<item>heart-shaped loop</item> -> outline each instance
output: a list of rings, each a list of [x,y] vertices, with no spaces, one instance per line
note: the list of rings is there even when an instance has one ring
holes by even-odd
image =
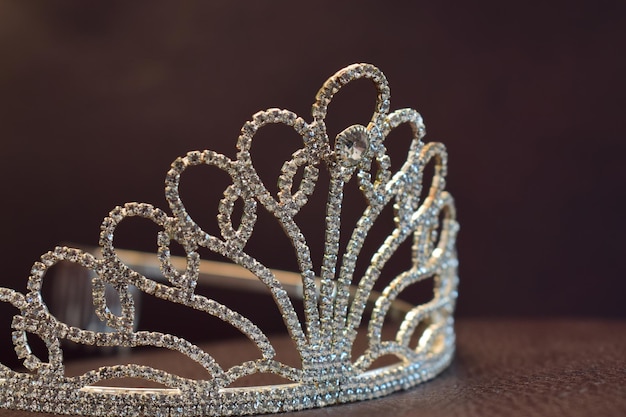
[[[60,262],[66,261],[96,272],[101,272],[101,264],[92,255],[77,249],[62,247],[58,247],[53,251],[48,252],[41,257],[40,261],[34,263],[27,285],[29,291],[24,298],[20,297],[13,304],[20,309],[21,315],[14,317],[12,326],[14,330],[13,335],[13,340],[16,352],[19,358],[24,359],[24,366],[29,369],[41,373],[53,372],[63,376],[63,357],[59,339],[68,327],[52,316],[42,298],[41,293],[44,277],[49,270]],[[31,352],[28,341],[28,334],[34,335],[44,340],[48,351],[48,361],[44,362]]]
[[[251,121],[246,122],[242,128],[237,146],[239,150],[236,163],[238,164],[239,174],[234,180],[238,183],[243,183],[252,190],[254,194],[267,210],[273,213],[284,213],[292,218],[306,202],[309,195],[313,192],[318,176],[318,170],[315,166],[323,155],[328,154],[325,150],[328,146],[316,126],[308,125],[294,113],[286,110],[274,109],[269,109],[265,111],[256,112]],[[303,140],[304,148],[298,149],[292,154],[292,158],[283,164],[278,181],[278,192],[277,199],[273,197],[261,179],[254,167],[250,153],[253,138],[260,128],[270,124],[282,124],[292,127]],[[292,193],[294,177],[302,165],[306,165],[298,191]]]
[[[408,212],[405,216],[411,216],[415,213],[421,210],[428,210],[435,205],[440,204],[441,194],[445,188],[445,180],[447,172],[447,152],[445,147],[442,143],[436,142],[429,142],[422,147],[420,151],[417,163],[418,173],[413,183],[407,184],[407,188],[411,191],[407,193],[408,198],[403,206]],[[430,164],[434,164],[432,179],[430,184],[423,184],[425,170]],[[422,202],[419,200],[422,190],[428,188],[428,192]]]
[[[378,68],[370,64],[365,64],[361,63],[351,65],[339,71],[332,76],[325,82],[316,95],[316,100],[312,108],[312,114],[315,122],[323,122],[327,113],[329,103],[331,102],[334,95],[344,86],[352,81],[363,78],[369,79],[375,84],[377,91],[377,96],[375,110],[371,120],[372,123],[377,124],[388,113],[390,104],[390,90],[385,76]]]
[[[438,200],[431,208],[429,212],[424,212],[419,222],[418,233],[415,235],[421,237],[415,240],[414,251],[416,257],[415,264],[431,266],[441,262],[442,258],[447,254],[449,255],[453,250],[459,227],[456,218],[456,213],[453,198],[447,191],[442,191]]]
[[[211,241],[220,240],[204,231],[193,219],[188,213],[180,197],[179,188],[181,175],[188,167],[200,165],[207,165],[216,167],[228,173],[235,183],[238,176],[237,166],[227,157],[214,151],[206,150],[202,152],[196,151],[190,152],[184,157],[179,157],[172,163],[171,167],[166,176],[165,196],[175,218],[172,229],[173,232],[181,237],[180,242],[192,241],[203,246],[211,246]]]
[[[251,120],[245,123],[242,128],[237,144],[237,148],[239,152],[245,154],[250,152],[253,138],[258,130],[262,127],[269,124],[284,124],[293,127],[298,134],[303,137],[305,143],[309,143],[311,139],[308,135],[308,126],[304,120],[291,111],[276,108],[272,108],[264,111],[260,111],[254,114]],[[238,157],[239,161],[243,158]]]
[[[13,322],[12,340],[14,345],[14,349],[18,358],[23,360],[24,367],[31,371],[36,371],[41,374],[55,373],[59,375],[63,375],[62,354],[59,339],[54,337],[45,339],[48,356],[48,360],[44,361],[32,352],[29,341],[29,337],[36,335],[39,330],[31,332],[24,329],[34,326],[27,324],[31,321],[23,320],[24,316],[15,316]]]
[[[414,213],[418,210],[420,202],[419,197],[422,189],[423,171],[429,160],[429,151],[424,154],[423,149],[425,146],[422,141],[425,134],[425,129],[422,117],[418,112],[413,109],[399,109],[390,114],[383,125],[383,137],[387,137],[392,130],[405,123],[411,127],[412,135],[407,155],[406,161],[394,176],[391,182],[398,191],[402,187],[402,192],[394,191],[396,201],[395,210],[395,217],[397,225],[409,222]],[[391,162],[388,156],[386,162],[390,166]],[[428,149],[432,148],[433,144],[427,144]]]
[[[128,203],[124,206],[114,208],[102,223],[100,241],[105,267],[100,275],[102,282],[94,281],[94,288],[99,298],[104,298],[104,283],[111,283],[118,291],[122,305],[133,306],[132,296],[126,287],[129,283],[148,293],[153,293],[157,283],[127,266],[119,257],[114,246],[114,233],[117,227],[124,219],[132,217],[140,217],[150,220],[164,229],[158,233],[158,256],[160,263],[160,269],[164,276],[187,297],[193,294],[197,281],[200,258],[196,251],[197,245],[193,239],[187,238],[177,225],[176,220],[167,216],[163,211],[149,204],[141,203]],[[186,270],[184,274],[180,274],[171,263],[169,246],[172,237],[182,245],[186,253]],[[130,312],[122,314],[122,318],[117,322],[104,307],[101,302],[96,311],[100,311],[100,315],[103,320],[113,320],[114,328],[131,330],[133,326]]]
[[[313,193],[319,174],[319,169],[308,162],[306,149],[300,149],[293,153],[293,158],[283,164],[278,181],[279,192],[278,197],[281,204],[286,206],[291,205],[296,213],[300,208],[306,204],[309,196]],[[300,167],[305,165],[302,177],[297,191],[293,194],[293,180]]]
[[[168,232],[160,231],[158,234],[158,258],[160,262],[160,270],[166,279],[174,286],[182,290],[185,298],[190,298],[194,293],[197,283],[199,273],[200,261],[200,256],[196,251],[186,247],[187,254],[186,259],[186,269],[184,273],[180,273],[172,263],[171,258],[170,246],[171,240]]]
[[[383,142],[386,138],[378,128],[371,123],[366,130],[370,139],[370,151],[371,155],[364,159],[363,163],[359,165],[359,171],[357,175],[359,186],[370,206],[375,207],[380,206],[381,209],[389,200],[389,196],[394,192],[390,189],[391,181],[390,160]],[[377,168],[372,181],[372,166]]]
[[[220,202],[219,209],[219,213],[217,217],[222,236],[229,244],[239,249],[243,249],[252,234],[257,217],[256,214],[256,201],[251,196],[243,195],[241,189],[234,185],[230,185],[224,192],[224,197]],[[242,197],[244,204],[242,218],[237,230],[233,227],[232,216],[235,202]]]
[[[63,375],[62,354],[58,337],[53,334],[46,340],[46,346],[48,350],[48,362],[43,361],[32,352],[29,342],[29,334],[39,336],[42,332],[42,327],[36,318],[44,317],[48,318],[47,311],[40,298],[35,296],[31,293],[26,297],[16,291],[6,288],[0,288],[0,302],[8,303],[19,310],[21,314],[13,316],[12,325],[13,330],[11,337],[15,352],[18,358],[23,360],[23,364],[25,368],[31,371],[37,371],[41,373],[55,373],[59,375]],[[0,365],[0,374],[10,369],[2,365]]]
[[[101,321],[105,323],[109,327],[122,331],[130,332],[133,330],[135,322],[135,315],[134,300],[129,287],[127,284],[118,284],[112,286],[119,297],[119,307],[120,312],[119,316],[113,311],[119,308],[110,308],[107,293],[107,285],[101,278],[94,278],[92,281],[92,290],[94,306],[96,314]]]

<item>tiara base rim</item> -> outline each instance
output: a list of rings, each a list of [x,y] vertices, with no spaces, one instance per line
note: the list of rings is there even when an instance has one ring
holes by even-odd
[[[66,381],[42,382],[38,376],[18,373],[8,378],[0,378],[0,408],[24,411],[99,417],[127,416],[180,417],[209,416],[238,416],[296,411],[380,398],[395,392],[407,390],[434,378],[449,366],[454,356],[454,340],[446,340],[440,352],[419,363],[396,364],[366,372],[353,377],[323,383],[295,383],[264,386],[224,388],[217,391],[199,390],[183,391],[177,388],[124,388],[88,386],[76,391],[75,383]]]

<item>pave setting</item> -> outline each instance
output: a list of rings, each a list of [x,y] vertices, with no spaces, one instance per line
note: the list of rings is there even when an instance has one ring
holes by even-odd
[[[9,303],[19,310],[12,321],[14,349],[28,372],[15,371],[0,363],[0,407],[41,412],[95,416],[227,416],[292,411],[380,397],[433,378],[451,362],[455,343],[453,316],[458,281],[455,242],[459,227],[451,194],[444,190],[448,156],[442,143],[423,143],[425,130],[421,116],[414,109],[389,110],[389,88],[384,73],[370,64],[354,64],[341,70],[327,80],[317,94],[312,110],[313,121],[309,123],[288,110],[271,109],[257,113],[242,127],[236,160],[209,150],[192,152],[175,160],[166,176],[165,194],[172,214],[145,203],[130,203],[113,209],[101,224],[99,257],[78,249],[58,247],[42,256],[32,267],[26,294],[0,287],[0,302]],[[201,247],[219,254],[251,272],[269,289],[301,358],[301,369],[279,362],[270,340],[252,321],[227,306],[194,292],[198,281]],[[212,315],[235,327],[258,347],[259,358],[225,369],[207,352],[175,335],[135,330],[135,309],[131,286],[144,293]],[[161,370],[133,364],[103,367],[73,378],[64,375],[62,339],[84,345],[128,347],[153,346],[180,352],[206,369],[206,379],[190,380]],[[98,318],[110,328],[109,332],[90,331],[62,323],[51,314],[40,293],[47,270],[63,260],[93,272],[93,305]],[[294,246],[300,272],[305,321],[299,320],[291,298],[275,274],[244,250],[256,224],[259,205],[274,216]],[[209,235],[189,216],[178,192],[182,172],[197,165],[211,165],[228,173],[233,181],[224,192],[217,219],[221,236]],[[129,267],[120,258],[112,242],[117,225],[128,217],[142,217],[158,224],[158,260],[167,283],[156,282]],[[304,143],[282,167],[276,196],[269,192],[253,166],[250,150],[256,132],[267,124],[284,124],[294,129]],[[331,144],[324,121],[330,101],[343,85],[360,78],[370,79],[377,88],[376,108],[369,124],[348,126]],[[329,179],[323,264],[315,269],[307,242],[294,218],[315,190],[320,168],[328,170]],[[394,207],[394,229],[376,252],[363,276],[354,278],[356,264],[367,235],[386,205]],[[350,181],[357,181],[367,206],[350,236],[345,252],[341,254],[339,242],[344,185]],[[382,326],[398,307],[400,293],[413,284],[432,277],[434,284],[433,298],[424,304],[403,306],[399,328],[393,340],[382,340]],[[392,172],[384,141],[390,132],[401,124],[410,125],[413,135],[406,161],[397,172]],[[379,294],[373,290],[384,266],[405,240],[412,241],[412,267],[394,278]],[[229,386],[235,381],[253,373],[274,373],[292,382],[287,384],[239,388]],[[118,388],[93,385],[114,378],[138,378],[164,384],[162,389]],[[352,348],[360,325],[367,324],[368,350],[352,358]],[[173,241],[185,249],[186,269],[174,268],[169,248]],[[45,342],[48,353],[46,361],[34,355],[29,347],[29,335],[35,335]],[[107,285],[116,289],[122,308],[118,315],[108,308],[105,293]],[[431,162],[435,169],[426,197],[421,202],[424,168]],[[387,354],[398,358],[397,364],[371,369],[374,362]],[[234,204],[242,199],[243,216],[233,223]],[[367,304],[375,301],[370,317],[365,316]],[[294,188],[296,173],[303,173],[298,185]]]

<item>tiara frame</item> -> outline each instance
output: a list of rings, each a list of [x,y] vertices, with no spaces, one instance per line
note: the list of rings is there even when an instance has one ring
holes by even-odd
[[[289,110],[271,109],[257,113],[241,128],[235,160],[209,150],[190,152],[174,161],[165,179],[165,193],[172,215],[147,203],[130,203],[114,208],[102,222],[99,257],[79,249],[59,247],[43,255],[32,267],[26,294],[0,287],[0,302],[11,304],[20,311],[12,321],[14,349],[29,372],[18,372],[0,364],[0,408],[94,416],[139,415],[154,416],[226,416],[291,411],[380,397],[433,378],[449,364],[454,352],[453,317],[458,281],[455,241],[459,228],[453,199],[445,189],[447,154],[444,146],[436,142],[424,143],[425,128],[421,116],[413,109],[390,110],[390,90],[384,74],[371,64],[353,64],[337,72],[322,85],[312,109],[313,122],[309,123]],[[251,320],[214,300],[194,292],[204,267],[197,250],[203,246],[251,272],[272,295],[302,361],[301,369],[274,360],[276,353],[269,339]],[[144,293],[212,315],[235,327],[258,347],[260,358],[224,370],[209,353],[179,336],[135,330],[135,306],[131,286]],[[86,345],[131,347],[152,346],[178,351],[205,367],[207,379],[191,380],[157,369],[133,364],[99,368],[77,377],[64,376],[62,339]],[[97,315],[111,330],[97,333],[62,323],[50,314],[41,294],[44,277],[50,268],[63,260],[95,272],[92,281],[94,308]],[[245,247],[253,231],[260,207],[274,216],[295,248],[305,321],[301,323],[292,304],[293,294],[274,272],[245,251]],[[178,192],[182,174],[191,167],[208,164],[227,172],[232,180],[220,202],[217,219],[221,236],[209,235],[189,216]],[[271,123],[291,126],[304,142],[282,166],[276,196],[270,192],[256,172],[250,152],[256,131]],[[163,229],[157,235],[159,269],[168,282],[157,282],[123,260],[114,244],[114,232],[119,223],[130,217],[147,218]],[[332,98],[346,83],[363,78],[371,80],[377,88],[376,108],[368,125],[350,125],[330,141],[324,121]],[[294,217],[314,192],[320,168],[328,171],[330,180],[325,220],[324,258],[317,275],[308,244]],[[373,256],[365,273],[353,285],[355,269],[364,241],[383,209],[391,203],[394,209],[394,229]],[[344,186],[350,181],[357,181],[367,205],[348,241],[344,254],[339,245]],[[405,163],[393,173],[383,140],[400,124],[408,124],[414,133]],[[412,267],[391,280],[380,294],[373,291],[386,263],[405,240],[413,239]],[[427,278],[434,278],[433,300],[409,307],[397,297],[408,287]],[[260,372],[274,373],[293,382],[286,384],[237,388],[229,386],[241,377]],[[93,384],[113,378],[140,378],[165,385],[162,389],[104,387]],[[368,348],[361,356],[352,359],[352,348],[367,307],[375,299],[367,327]],[[393,340],[382,340],[382,327],[393,311],[403,310],[400,327]],[[31,352],[27,334],[38,335],[46,344],[49,360],[43,361]],[[105,288],[113,285],[121,300],[121,314],[114,314],[107,305]],[[420,202],[424,168],[433,161],[435,170],[426,198]],[[379,357],[395,355],[400,362],[381,368],[369,369]],[[232,221],[235,201],[243,200],[243,214],[237,228]],[[173,241],[185,248],[184,260],[171,256],[170,246]],[[425,328],[416,346],[409,346],[420,324]],[[302,178],[295,188],[294,179],[301,170]]]

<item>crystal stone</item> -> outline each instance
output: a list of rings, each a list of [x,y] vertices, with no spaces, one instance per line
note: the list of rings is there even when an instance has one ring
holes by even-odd
[[[341,160],[348,165],[355,165],[362,159],[369,146],[369,142],[366,129],[362,126],[358,125],[354,125],[346,129],[337,136],[337,141],[336,143],[337,151]]]

